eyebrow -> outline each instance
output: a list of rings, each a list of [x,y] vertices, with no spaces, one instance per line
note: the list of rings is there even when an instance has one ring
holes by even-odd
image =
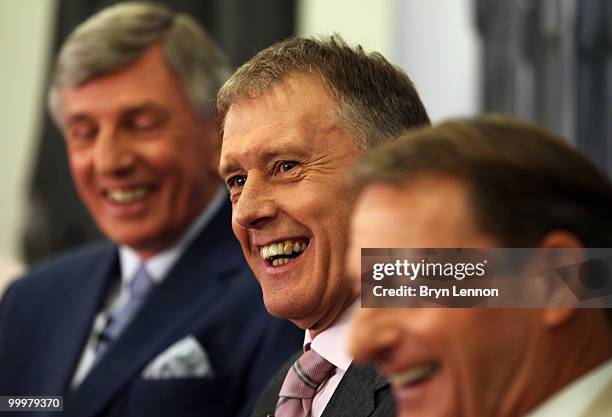
[[[232,161],[224,165],[220,165],[218,171],[219,176],[223,178],[231,172],[239,171],[241,169],[240,165]]]
[[[290,159],[294,158],[300,160],[306,159],[308,153],[296,146],[285,146],[279,149],[269,150],[263,151],[257,159],[258,162],[267,163],[271,160],[281,157],[284,159]],[[230,160],[225,164],[221,164],[219,167],[218,172],[221,177],[224,177],[230,173],[243,170],[242,166],[231,158],[227,158]],[[249,153],[253,153],[252,149]]]
[[[88,113],[84,112],[80,112],[69,116],[66,121],[65,125],[68,126],[75,123],[87,121],[91,120],[92,118]]]
[[[121,117],[128,116],[132,116],[141,112],[150,110],[158,112],[161,114],[167,114],[163,107],[156,103],[152,101],[147,101],[135,105],[131,105],[120,109]],[[68,116],[66,121],[66,125],[77,122],[91,120],[92,118],[91,114],[86,111],[80,111],[75,113]]]
[[[137,114],[144,111],[150,111],[148,110],[154,111],[160,113],[166,113],[162,106],[158,105],[157,103],[151,102],[144,102],[144,103],[132,106],[127,107],[120,112],[127,115],[132,115]]]

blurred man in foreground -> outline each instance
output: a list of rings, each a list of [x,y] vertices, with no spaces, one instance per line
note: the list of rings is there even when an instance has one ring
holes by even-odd
[[[359,48],[353,49],[337,37],[320,40],[297,38],[279,43],[259,53],[232,76],[218,93],[218,108],[225,117],[220,172],[230,191],[233,208],[233,229],[241,244],[245,256],[262,288],[265,305],[272,315],[290,320],[306,331],[303,355],[280,370],[256,407],[254,416],[297,417],[311,415],[389,416],[395,414],[387,382],[372,368],[351,365],[352,358],[346,352],[347,319],[355,298],[343,269],[349,215],[354,195],[344,176],[364,152],[410,128],[429,123],[426,112],[409,78],[378,54],[366,54]]]
[[[355,287],[360,283],[359,259],[361,247],[416,248],[542,247],[550,248],[612,247],[612,188],[609,182],[589,161],[558,138],[540,128],[512,119],[489,115],[472,121],[451,121],[433,128],[416,130],[369,155],[354,172],[360,191],[352,222],[349,268]],[[351,345],[355,358],[361,361],[376,361],[392,383],[401,417],[563,417],[600,417],[612,415],[612,317],[607,309],[450,309],[440,308],[400,309],[364,309],[357,313],[353,326]]]
[[[222,53],[194,19],[155,4],[127,2],[105,9],[77,27],[60,50],[49,94],[49,108],[65,137],[70,166],[78,193],[101,230],[112,241],[80,250],[40,266],[9,288],[0,306],[0,395],[63,395],[65,416],[233,416],[249,414],[255,400],[276,368],[298,349],[301,338],[294,325],[269,316],[230,227],[229,196],[216,176],[220,143],[214,103],[215,92],[230,73]]]

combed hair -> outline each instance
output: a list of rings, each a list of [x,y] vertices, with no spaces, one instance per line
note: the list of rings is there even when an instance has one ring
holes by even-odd
[[[223,86],[217,96],[217,108],[223,118],[232,104],[246,98],[256,98],[269,93],[276,84],[295,76],[317,77],[321,80],[336,102],[338,120],[356,139],[363,150],[371,149],[385,141],[398,135],[408,129],[429,124],[428,115],[412,82],[404,72],[391,64],[379,53],[365,53],[361,46],[352,49],[338,34],[318,39],[312,38],[292,38],[275,44],[263,50],[237,70]]]
[[[374,151],[368,155],[354,168],[353,177],[358,188],[374,182],[401,184],[421,175],[450,175],[465,183],[476,211],[475,217],[480,228],[498,238],[508,247],[534,247],[549,231],[566,230],[576,235],[586,247],[612,247],[612,187],[606,176],[584,155],[567,144],[563,139],[544,129],[521,120],[499,115],[486,115],[470,120],[452,120],[431,128],[416,129],[403,135],[397,140]]]
[[[79,85],[97,77],[120,70],[138,59],[146,49],[158,42],[161,44],[166,61],[177,74],[185,89],[186,94],[200,115],[207,116],[215,112],[215,99],[216,92],[228,77],[231,71],[225,56],[197,21],[185,14],[177,13],[162,5],[146,2],[124,2],[102,10],[82,23],[70,34],[59,53],[52,76],[48,97],[48,108],[56,123],[61,126],[61,112],[58,92],[61,88]]]

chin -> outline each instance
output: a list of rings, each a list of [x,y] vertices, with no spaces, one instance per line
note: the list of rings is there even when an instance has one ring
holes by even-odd
[[[264,303],[267,311],[273,316],[281,319],[285,319],[290,321],[302,329],[309,329],[316,321],[311,318],[313,309],[299,302],[290,301],[292,297],[285,294],[279,293],[271,295],[264,292]]]
[[[148,246],[150,246],[149,242],[152,241],[148,234],[126,233],[118,233],[116,229],[108,232],[103,230],[103,233],[110,239],[114,242],[119,245],[125,245],[135,250],[139,250],[144,249]]]

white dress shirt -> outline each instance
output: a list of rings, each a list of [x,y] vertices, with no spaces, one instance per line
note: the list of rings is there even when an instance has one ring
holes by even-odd
[[[582,416],[596,399],[603,394],[603,390],[612,383],[612,358],[591,371],[577,379],[562,389],[525,416],[526,417],[549,417]]]
[[[83,351],[71,384],[72,389],[76,388],[85,378],[89,372],[95,360],[95,352],[99,336],[105,328],[109,317],[124,306],[129,300],[129,292],[130,284],[140,266],[143,263],[137,253],[131,248],[127,246],[119,246],[119,260],[121,275],[121,283],[110,290],[103,308],[95,317],[91,333]],[[212,200],[192,224],[187,231],[174,245],[144,261],[144,265],[147,272],[156,285],[160,284],[191,242],[206,226],[222,206],[227,197],[227,192],[221,186]]]
[[[320,417],[338,385],[351,364],[353,358],[348,353],[348,336],[350,328],[350,319],[354,310],[358,307],[358,302],[355,302],[340,315],[332,325],[311,339],[309,330],[306,330],[305,335],[304,348],[310,343],[310,348],[331,363],[336,367],[334,374],[320,386],[313,399],[311,417]]]

